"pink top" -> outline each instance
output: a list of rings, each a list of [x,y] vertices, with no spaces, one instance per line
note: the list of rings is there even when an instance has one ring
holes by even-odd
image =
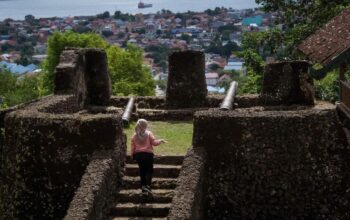
[[[135,132],[131,140],[131,153],[132,155],[135,153],[140,152],[144,152],[153,153],[153,146],[157,146],[161,144],[161,140],[158,140],[156,139],[151,131],[145,131],[148,133],[146,138],[140,143],[137,139],[136,134]]]

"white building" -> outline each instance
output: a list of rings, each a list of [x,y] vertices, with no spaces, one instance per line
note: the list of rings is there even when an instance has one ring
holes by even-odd
[[[242,61],[229,61],[225,67],[224,66],[224,71],[234,71],[241,72],[244,76],[246,73],[246,68],[244,66],[244,62]]]
[[[216,86],[219,79],[219,77],[217,73],[207,73],[205,74],[206,80],[206,84],[209,86]]]

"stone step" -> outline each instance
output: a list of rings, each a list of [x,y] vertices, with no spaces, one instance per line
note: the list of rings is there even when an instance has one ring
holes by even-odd
[[[181,166],[175,165],[169,165],[155,164],[154,167],[153,175],[154,177],[171,178],[176,178],[178,177],[180,172]],[[139,169],[137,164],[126,164],[126,175],[129,176],[139,176]]]
[[[137,203],[171,203],[172,199],[174,195],[174,190],[168,190],[162,189],[152,190],[152,196],[142,196],[141,191],[140,189],[133,189],[129,190],[120,190],[117,194],[117,202],[122,203],[127,203],[131,202],[136,204]]]
[[[153,217],[110,217],[106,219],[111,220],[165,220],[168,218],[163,218],[159,217],[161,218]]]
[[[177,184],[177,179],[175,178],[153,178],[152,181],[152,189],[175,189]],[[124,176],[123,179],[123,184],[122,188],[125,189],[136,189],[140,188],[140,177]]]
[[[123,203],[122,203],[120,203],[111,209],[111,215],[118,217],[116,216],[125,217],[129,216],[131,217],[135,216],[140,217],[165,217],[168,215],[171,204],[168,203],[162,204],[155,203],[151,204],[146,203],[146,204]]]
[[[154,164],[159,164],[176,165],[182,165],[184,158],[184,156],[171,156],[155,155],[154,158]],[[130,156],[127,156],[126,163],[132,164],[136,164],[136,160],[132,160]]]

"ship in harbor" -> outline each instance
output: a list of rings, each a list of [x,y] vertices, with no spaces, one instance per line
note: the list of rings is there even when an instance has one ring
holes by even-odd
[[[138,8],[142,9],[143,8],[148,8],[154,6],[151,4],[147,4],[143,2],[142,1],[142,0],[138,3]]]

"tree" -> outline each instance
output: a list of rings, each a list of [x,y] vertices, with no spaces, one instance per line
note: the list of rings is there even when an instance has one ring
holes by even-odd
[[[192,39],[192,37],[190,35],[186,34],[182,34],[180,38],[182,40],[186,41],[187,44],[189,44]]]
[[[118,47],[110,47],[107,51],[108,60],[109,68],[112,84],[113,94],[118,95],[127,95],[131,94],[140,95],[155,95],[154,91],[155,85],[153,80],[149,69],[143,66],[142,62],[143,56],[143,51],[139,48],[132,44],[128,44],[125,50]]]
[[[119,19],[123,21],[135,21],[135,16],[131,15],[133,14],[127,14],[129,13],[124,14],[120,11],[115,11],[114,16],[115,19]]]
[[[227,41],[229,42],[224,46],[223,46],[221,50],[223,51],[220,54],[228,58],[229,57],[231,56],[234,51],[239,51],[240,49],[236,43],[231,41]]]
[[[146,33],[146,29],[145,28],[141,28],[134,31],[135,32],[139,34],[145,34]]]
[[[338,84],[339,76],[339,72],[335,70],[326,75],[323,79],[319,80],[315,80],[315,96],[320,99],[332,102],[339,100],[338,94],[339,92],[339,82]]]
[[[167,87],[167,80],[158,80],[157,83],[158,87],[162,90],[165,91]]]
[[[111,46],[98,35],[96,34],[79,34],[71,32],[66,32],[64,33],[55,33],[48,39],[48,57],[44,65],[45,71],[45,75],[44,82],[45,88],[49,93],[53,91],[54,70],[59,62],[59,56],[65,47],[72,47],[81,48],[88,47],[105,49],[108,57],[108,66],[111,78],[113,89],[113,95],[127,95],[131,94],[140,95],[154,95],[154,89],[155,87],[154,82],[151,76],[150,70],[142,65],[143,55],[143,50],[133,45],[128,44],[125,50],[116,46]]]
[[[26,15],[25,18],[25,20],[28,24],[32,24],[31,25],[35,23],[35,17],[34,16],[29,14],[30,15]]]
[[[236,53],[237,56],[243,59],[245,63],[244,64],[249,72],[250,70],[256,74],[262,75],[264,70],[264,66],[265,64],[261,56],[253,50],[249,49],[246,49],[246,50],[239,52]]]
[[[219,32],[222,33],[225,31],[227,31],[234,32],[239,30],[236,26],[232,25],[223,25],[225,26],[220,26],[218,29]]]
[[[10,30],[9,26],[7,26],[5,22],[0,22],[0,34],[3,35],[8,35]]]
[[[11,106],[25,102],[38,98],[40,95],[40,79],[41,75],[40,74],[32,76],[24,76],[18,77],[5,70],[0,69],[0,89],[1,99],[0,108]]]
[[[162,14],[172,14],[172,11],[171,10],[163,9],[161,11]]]
[[[279,23],[284,25],[285,29],[283,33],[285,37],[284,45],[291,57],[294,51],[295,46],[299,44],[303,40],[317,29],[336,15],[343,9],[350,5],[349,0],[336,0],[332,1],[324,0],[296,0],[292,1],[276,0],[256,0],[256,3],[261,4],[263,9],[268,12],[278,13],[280,18]]]
[[[213,71],[217,71],[220,67],[217,63],[214,63],[210,65],[209,68],[209,69]]]
[[[107,11],[103,12],[105,13],[100,14],[99,13],[96,17],[100,19],[105,19],[110,18],[110,13]]]
[[[204,12],[209,15],[211,16],[215,16],[221,14],[223,10],[224,11],[225,9],[224,8],[216,7],[214,10],[210,9],[205,10]]]
[[[2,69],[2,67],[0,67],[0,93],[3,97],[4,94],[6,94],[11,91],[12,88],[15,87],[16,81],[16,77],[9,72],[9,71]]]
[[[251,71],[248,71],[247,75],[240,78],[242,79],[238,80],[240,87],[239,92],[242,94],[257,94],[261,92],[262,86],[262,75],[257,74]]]
[[[59,57],[62,51],[67,47],[77,47],[84,48],[88,47],[97,48],[108,49],[108,43],[102,39],[99,35],[90,33],[91,34],[79,34],[71,32],[67,32],[63,33],[56,32],[48,39],[47,54],[48,56],[46,60],[43,65],[46,72],[45,75],[45,81],[46,81],[45,85],[47,88],[47,90],[50,94],[53,90],[54,71],[59,62]]]
[[[333,1],[321,0],[296,0],[292,1],[274,0],[256,0],[257,3],[261,4],[265,11],[278,13],[280,19],[278,22],[283,25],[284,28],[282,32],[278,33],[276,32],[270,35],[270,46],[280,44],[280,47],[270,48],[270,52],[276,52],[276,53],[290,58],[294,58],[298,56],[295,49],[303,40],[335,16],[341,12],[344,8],[349,6],[350,4],[349,0],[337,0]],[[324,100],[333,101],[337,99],[336,95],[339,90],[338,85],[336,82],[336,73],[332,72],[324,75],[327,75],[324,79],[315,82],[316,88],[316,97],[320,98]],[[277,48],[277,52],[273,50]]]
[[[183,13],[176,13],[175,15],[175,19],[178,18],[182,20],[183,18],[184,20],[184,16]]]
[[[210,44],[208,48],[206,48],[206,52],[209,53],[213,53],[218,54],[227,58],[234,52],[242,50],[241,49],[235,42],[229,41],[228,42],[228,43],[223,46],[220,38],[218,34]]]
[[[121,39],[125,38],[126,34],[123,32],[119,32],[117,35],[118,40],[119,39]]]
[[[265,64],[262,58],[255,49],[247,48],[245,50],[238,52],[236,52],[236,55],[244,60],[244,66],[246,67],[247,71],[247,72],[246,76],[240,77],[238,81],[239,81],[240,87],[240,91],[242,94],[247,93],[249,94],[254,93],[258,93],[261,91],[264,67]]]
[[[293,27],[300,24],[307,24],[311,26],[318,27],[322,25],[341,11],[345,7],[349,6],[349,0],[336,0],[332,1],[322,0],[296,0],[292,1],[276,0],[256,0],[256,3],[261,4],[264,10],[270,12],[275,12],[279,14],[280,22],[285,24],[289,27]]]
[[[10,97],[8,104],[9,106],[25,102],[36,99],[39,97],[39,79],[40,75],[36,75],[32,76],[25,76],[17,79],[15,90]]]
[[[169,54],[175,51],[179,51],[181,49],[177,48],[170,48],[166,46],[162,45],[150,45],[145,48],[145,50],[148,54],[147,57],[149,57],[153,59],[155,64],[160,67],[161,67],[164,72],[167,70],[168,64],[167,57],[168,59]]]
[[[114,16],[115,19],[121,19],[122,21],[121,17],[122,19],[122,12],[120,11],[115,11]]]
[[[156,35],[158,35],[158,36],[162,34],[162,30],[158,29],[157,28]]]
[[[18,59],[18,63],[25,66],[31,63],[32,63],[32,55],[34,55],[34,49],[32,45],[32,43],[27,41],[27,42],[21,44],[21,48],[20,51],[21,57],[19,61]]]
[[[245,50],[249,49],[255,52],[259,55],[264,59],[267,57],[272,56],[279,59],[285,58],[289,53],[285,50],[285,46],[287,43],[285,34],[281,31],[275,28],[274,28],[264,32],[247,32],[243,33],[242,45],[242,49]]]
[[[226,41],[230,40],[230,35],[232,32],[228,30],[226,30],[222,32],[222,36],[221,39],[222,41]]]

